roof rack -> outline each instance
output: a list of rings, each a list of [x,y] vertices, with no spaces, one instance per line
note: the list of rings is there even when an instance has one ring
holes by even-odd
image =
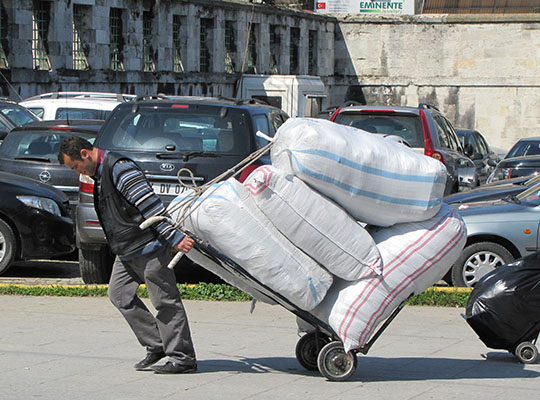
[[[113,100],[121,102],[124,102],[132,100],[136,98],[136,95],[130,94],[111,93],[101,92],[80,92],[74,91],[72,92],[53,92],[45,93],[38,95],[25,99],[25,101],[29,100],[48,99],[73,98],[95,99],[98,100]]]
[[[436,107],[427,103],[419,103],[418,108],[421,109],[433,109],[439,112],[441,111]]]

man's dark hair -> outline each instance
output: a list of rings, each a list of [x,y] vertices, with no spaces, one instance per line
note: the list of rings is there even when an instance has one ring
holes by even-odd
[[[90,142],[85,139],[81,137],[75,136],[70,136],[70,137],[63,139],[60,145],[58,155],[59,164],[64,165],[64,154],[68,156],[73,160],[82,160],[80,153],[81,149],[93,150],[94,146]]]

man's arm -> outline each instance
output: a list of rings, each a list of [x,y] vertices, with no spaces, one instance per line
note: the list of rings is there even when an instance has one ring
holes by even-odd
[[[145,219],[155,216],[169,216],[161,199],[157,196],[139,168],[132,162],[127,160],[118,162],[113,166],[113,180],[117,188],[127,201],[139,210]],[[175,248],[186,253],[190,250],[193,245],[193,240],[185,236],[174,228],[168,221],[163,221],[153,226],[157,232]]]

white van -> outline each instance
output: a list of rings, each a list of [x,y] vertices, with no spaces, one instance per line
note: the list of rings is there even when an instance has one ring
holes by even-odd
[[[325,87],[320,77],[316,76],[302,75],[264,75],[244,74],[238,82],[236,99],[247,99],[252,98],[261,100],[284,111],[291,117],[315,117],[324,109],[327,96]]]
[[[92,119],[105,120],[111,111],[119,104],[134,99],[135,95],[96,92],[56,92],[52,93],[46,93],[28,98],[18,103],[27,108],[43,120],[66,119]]]

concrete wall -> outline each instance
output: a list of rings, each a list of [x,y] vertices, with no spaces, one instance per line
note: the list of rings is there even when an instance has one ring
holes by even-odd
[[[457,127],[479,129],[492,145],[507,150],[519,137],[540,136],[540,15],[518,15],[421,15],[405,17],[368,17],[340,15],[335,47],[335,75],[332,80],[331,102],[338,104],[349,97],[364,98],[368,104],[417,105],[420,101],[434,104],[452,120]],[[351,92],[351,84],[356,90]]]

